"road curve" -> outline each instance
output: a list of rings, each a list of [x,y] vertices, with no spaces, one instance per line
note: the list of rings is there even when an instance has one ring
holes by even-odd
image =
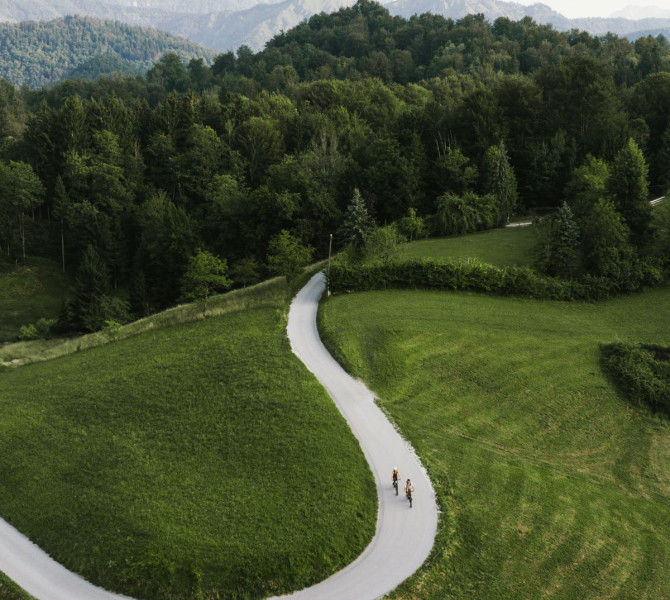
[[[399,435],[374,403],[373,396],[361,383],[352,379],[329,354],[321,342],[316,327],[316,314],[319,300],[325,288],[325,279],[322,273],[312,278],[293,301],[289,315],[288,332],[293,350],[328,391],[356,435],[374,474],[379,500],[379,510],[375,537],[360,557],[350,565],[321,583],[283,598],[330,600],[372,600],[386,594],[420,567],[432,548],[437,526],[437,510],[432,486],[413,450]],[[15,528],[0,518],[0,570],[38,600],[128,600],[127,596],[111,593],[93,585],[56,562]],[[416,487],[414,506],[411,511],[402,493],[396,497],[389,480],[393,466],[398,466],[402,478],[410,477]]]
[[[327,351],[319,338],[316,321],[319,300],[325,289],[325,276],[320,272],[312,278],[293,300],[289,314],[287,331],[293,351],[324,386],[345,418],[361,446],[375,478],[379,502],[376,534],[371,543],[355,561],[323,582],[295,593],[280,597],[301,600],[373,600],[387,594],[416,571],[423,563],[432,549],[437,528],[437,507],[431,482],[412,448],[398,433],[375,403],[373,395],[363,384],[349,376]],[[416,487],[414,505],[411,510],[401,491],[397,497],[391,485],[391,473],[394,466],[398,467],[402,481],[409,477]]]
[[[38,600],[128,600],[128,597],[112,593],[93,585],[56,562],[37,546],[12,526],[0,518],[0,571],[4,573],[18,585]]]

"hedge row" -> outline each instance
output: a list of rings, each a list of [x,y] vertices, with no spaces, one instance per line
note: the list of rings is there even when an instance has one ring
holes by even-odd
[[[623,393],[629,400],[638,405],[649,405],[653,410],[670,415],[670,347],[639,344],[615,343],[601,346],[601,360],[604,371],[613,379]]]
[[[329,288],[332,293],[394,289],[439,289],[475,291],[507,296],[522,296],[538,299],[561,300],[602,300],[624,293],[628,293],[659,284],[664,280],[662,270],[655,265],[641,262],[631,268],[624,279],[616,280],[600,277],[587,276],[577,280],[566,280],[542,275],[528,267],[508,267],[500,268],[476,261],[433,262],[426,260],[415,260],[387,264],[357,264],[334,262],[331,266],[329,276]]]

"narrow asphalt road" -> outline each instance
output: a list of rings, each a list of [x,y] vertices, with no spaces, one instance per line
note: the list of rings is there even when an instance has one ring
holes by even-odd
[[[431,484],[412,448],[402,439],[374,402],[373,396],[363,384],[352,379],[329,354],[321,342],[316,327],[318,302],[325,288],[324,274],[315,275],[293,301],[289,315],[288,334],[294,352],[325,387],[346,419],[360,443],[376,480],[379,505],[376,535],[362,555],[349,566],[317,585],[284,597],[305,600],[373,600],[389,592],[418,569],[427,557],[433,544],[437,526],[437,509]],[[87,582],[78,575],[67,570],[5,521],[0,518],[0,570],[38,600],[124,600],[126,596],[110,593]],[[391,471],[395,465],[399,468],[401,479],[411,478],[416,488],[414,506],[411,510],[402,493],[397,497],[391,485]]]
[[[368,547],[353,563],[321,583],[301,591],[282,597],[303,600],[373,600],[388,593],[417,570],[429,555],[433,545],[437,527],[437,508],[433,489],[429,479],[412,448],[398,433],[375,403],[373,395],[363,384],[349,376],[327,351],[319,338],[316,321],[319,300],[325,289],[325,276],[319,272],[297,295],[291,306],[288,323],[288,335],[294,352],[325,387],[357,438],[369,463],[376,482],[379,505],[376,535]],[[414,503],[411,509],[401,490],[397,497],[391,485],[391,473],[395,465],[399,468],[401,481],[411,478],[415,488]]]

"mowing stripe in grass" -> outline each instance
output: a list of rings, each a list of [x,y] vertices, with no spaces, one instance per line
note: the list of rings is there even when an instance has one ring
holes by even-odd
[[[617,340],[667,344],[670,339],[670,289],[666,288],[596,304],[566,303],[497,298],[467,293],[394,291],[355,294],[327,299],[322,308],[322,332],[353,373],[368,383],[416,449],[429,471],[444,510],[438,547],[430,565],[391,596],[398,599],[527,600],[545,597],[560,600],[631,599],[666,600],[670,586],[670,451],[670,427],[667,421],[630,407],[599,369],[599,343]]]

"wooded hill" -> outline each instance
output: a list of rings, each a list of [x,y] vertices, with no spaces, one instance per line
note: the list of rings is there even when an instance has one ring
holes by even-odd
[[[63,314],[62,324],[75,329],[96,329],[108,318],[123,321],[170,305],[187,296],[184,277],[191,264],[212,255],[224,261],[224,275],[240,287],[283,269],[276,256],[296,256],[300,248],[314,247],[316,257],[326,255],[331,232],[339,249],[350,241],[342,228],[356,197],[371,222],[439,236],[501,226],[515,213],[549,212],[564,204],[556,219],[548,219],[537,267],[552,276],[628,278],[639,272],[638,264],[665,260],[669,254],[668,227],[652,222],[649,194],[663,195],[670,181],[670,47],[664,38],[643,38],[633,43],[617,36],[594,37],[582,32],[561,33],[526,19],[516,22],[501,18],[491,25],[478,15],[454,21],[430,15],[405,19],[392,16],[379,4],[362,0],[353,7],[317,17],[277,37],[256,55],[247,48],[217,56],[210,69],[201,59],[184,63],[174,54],[165,55],[143,78],[68,81],[47,90],[20,93],[9,84],[0,85],[0,190],[0,239],[3,255],[14,261],[29,253],[56,259],[78,282],[78,296]]]
[[[281,30],[289,30],[315,14],[333,12],[343,7],[351,7],[356,0],[195,0],[55,0],[4,0],[0,6],[0,20],[14,22],[33,20],[48,20],[74,14],[119,21],[123,23],[159,29],[221,51],[236,50],[242,45],[247,45],[255,51],[260,50],[271,37]],[[462,19],[469,14],[483,14],[490,23],[501,16],[516,21],[528,17],[541,24],[548,24],[561,31],[584,30],[593,35],[604,35],[609,32],[635,39],[642,36],[644,31],[663,33],[670,38],[670,19],[659,9],[635,7],[633,13],[622,14],[615,18],[593,18],[569,19],[541,3],[527,5],[501,0],[395,0],[383,3],[391,14],[407,18],[427,12],[456,20]]]
[[[118,22],[85,17],[66,17],[44,22],[0,23],[0,77],[17,85],[25,84],[32,88],[39,88],[62,79],[77,77],[92,79],[111,74],[131,75],[144,74],[164,53],[175,52],[186,60],[202,58],[209,63],[216,53],[186,39],[148,28],[128,26]]]

